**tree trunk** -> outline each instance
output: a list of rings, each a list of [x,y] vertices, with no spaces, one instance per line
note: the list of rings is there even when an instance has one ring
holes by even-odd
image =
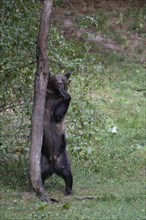
[[[44,201],[49,201],[49,199],[46,194],[43,184],[42,185],[41,172],[40,162],[41,160],[41,152],[43,135],[44,113],[45,105],[46,91],[49,75],[49,63],[47,51],[48,37],[48,32],[49,32],[51,16],[53,4],[53,0],[42,0],[43,4],[42,9],[39,29],[37,43],[36,57],[37,61],[37,65],[35,78],[34,95],[34,99],[32,117],[31,144],[30,149],[29,166],[29,170],[30,184],[32,189],[39,195],[41,200]]]

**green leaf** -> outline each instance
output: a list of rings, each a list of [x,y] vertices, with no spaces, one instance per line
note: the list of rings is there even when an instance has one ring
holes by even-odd
[[[70,204],[69,203],[65,203],[62,207],[64,209],[68,210],[70,208]]]

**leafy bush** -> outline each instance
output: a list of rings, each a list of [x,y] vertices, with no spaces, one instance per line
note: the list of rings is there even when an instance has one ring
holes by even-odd
[[[24,152],[24,148],[28,147],[29,134],[33,92],[33,84],[35,68],[34,66],[35,62],[35,52],[38,21],[36,15],[40,9],[36,3],[25,1],[2,1],[2,16],[3,20],[2,27],[2,36],[1,47],[2,55],[1,64],[2,68],[1,75],[1,107],[3,119],[2,123],[3,127],[2,138],[2,146],[1,150],[6,153],[10,150],[15,154],[15,152]],[[94,80],[94,73],[96,78],[96,86],[101,84],[101,80],[97,78],[103,74],[104,76],[106,71],[102,65],[88,52],[90,48],[88,45],[83,46],[72,42],[67,42],[63,36],[59,33],[55,27],[52,27],[49,39],[49,50],[50,66],[51,72],[55,73],[69,71],[73,71],[72,88],[71,87],[72,94],[75,98],[72,104],[71,117],[74,117],[74,113],[78,115],[79,120],[74,120],[74,124],[70,126],[74,129],[79,126],[84,132],[83,126],[89,130],[93,123],[91,119],[96,112],[94,105],[94,103],[90,102],[89,98],[90,87],[93,86],[92,80]],[[91,134],[84,134],[84,138],[88,143],[88,138]],[[81,110],[81,106],[86,107],[84,114]],[[99,126],[100,121],[97,117],[96,126]],[[86,64],[88,61],[88,69]],[[94,136],[93,130],[92,136]],[[95,132],[97,128],[95,127]],[[80,104],[78,101],[79,98]]]
[[[89,29],[87,28],[95,27],[97,31],[100,27],[100,30],[103,23],[103,19],[102,21],[101,16],[94,14],[92,15],[88,16],[90,15],[82,16],[81,19],[79,21],[79,26],[84,29]]]

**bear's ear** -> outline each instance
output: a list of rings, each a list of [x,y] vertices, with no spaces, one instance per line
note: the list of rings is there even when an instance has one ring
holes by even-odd
[[[69,79],[71,74],[71,72],[67,72],[65,75],[66,78]]]

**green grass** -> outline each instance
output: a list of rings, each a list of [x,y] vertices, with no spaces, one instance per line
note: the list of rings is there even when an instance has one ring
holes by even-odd
[[[99,111],[107,115],[117,127],[117,135],[107,135],[103,136],[96,146],[97,154],[92,156],[90,162],[90,155],[87,161],[77,161],[72,157],[72,163],[74,179],[74,192],[72,197],[63,197],[64,184],[62,180],[55,176],[51,177],[46,183],[46,189],[49,195],[59,200],[60,204],[51,204],[41,203],[35,195],[30,196],[27,192],[27,161],[21,164],[19,160],[9,158],[9,160],[3,160],[2,166],[2,170],[5,175],[1,180],[1,218],[5,220],[11,220],[52,219],[56,220],[69,219],[116,220],[145,220],[145,182],[144,171],[145,145],[144,116],[145,118],[145,99],[143,91],[139,92],[136,90],[144,88],[144,68],[132,62],[129,64],[124,63],[120,64],[116,61],[109,66],[109,77],[105,80],[104,91],[102,86],[98,88],[94,98],[98,98],[99,104]],[[96,196],[91,200],[85,199],[77,200],[81,196]],[[92,159],[96,160],[95,163]]]
[[[74,182],[74,192],[73,196],[69,197],[65,197],[62,195],[64,186],[63,182],[59,178],[53,177],[46,184],[46,188],[50,196],[57,198],[61,202],[58,204],[51,204],[41,203],[34,195],[30,196],[25,189],[17,188],[17,190],[13,190],[13,186],[9,187],[1,187],[2,192],[1,207],[1,215],[2,219],[7,220],[19,219],[19,220],[42,219],[56,219],[60,220],[65,219],[88,219],[86,220],[93,219],[105,220],[104,219],[110,220],[114,219],[129,220],[127,219],[136,220],[145,220],[145,198],[144,194],[145,190],[145,184],[140,175],[135,178],[129,178],[119,181],[115,179],[107,179],[101,181],[97,174],[88,172],[82,165],[73,164]],[[78,200],[80,199],[76,198],[80,196],[95,196],[97,197],[91,200],[85,199]]]
[[[70,90],[72,100],[68,115],[67,132],[68,150],[72,160],[72,165],[74,180],[73,195],[69,197],[63,196],[64,190],[64,184],[63,180],[55,176],[52,177],[46,182],[45,187],[49,196],[57,199],[61,202],[57,204],[51,204],[41,203],[36,196],[28,193],[28,150],[29,143],[27,141],[30,127],[29,112],[27,117],[22,116],[19,107],[13,110],[17,112],[7,112],[2,113],[2,121],[3,127],[1,145],[2,158],[1,161],[1,173],[2,175],[0,179],[1,197],[0,219],[7,220],[37,220],[42,219],[46,220],[50,219],[55,220],[83,220],[146,220],[146,214],[145,203],[146,199],[145,170],[146,146],[146,110],[145,66],[139,62],[139,54],[137,53],[133,56],[128,56],[128,53],[100,52],[95,45],[94,52],[89,53],[90,45],[85,54],[80,52],[81,45],[76,48],[72,47],[71,54],[74,51],[74,56],[82,59],[74,60],[73,64],[79,62],[76,69],[80,68],[79,74],[72,75]],[[130,24],[137,27],[133,32],[128,25],[128,33],[133,34],[138,28],[138,33],[143,33],[143,14],[144,9],[141,9],[137,19],[137,11],[135,12],[131,9],[129,15],[123,12],[121,15],[114,12],[113,16],[118,16],[120,25],[124,25],[125,20],[130,16]],[[102,27],[101,34],[111,36],[120,44],[125,44],[123,36],[127,35],[123,32],[114,33],[110,28],[110,22],[102,21]],[[83,196],[95,196],[92,200],[80,198]],[[117,133],[113,134],[110,130],[113,126],[117,128]],[[102,11],[104,20],[107,15]],[[66,54],[69,48],[66,46]],[[69,58],[70,55],[63,54]],[[65,53],[63,48],[61,53]],[[84,45],[82,51],[85,51]]]

